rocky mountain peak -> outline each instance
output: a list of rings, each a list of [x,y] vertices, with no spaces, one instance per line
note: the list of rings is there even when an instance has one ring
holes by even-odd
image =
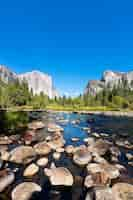
[[[37,70],[36,70],[22,74],[17,74],[11,71],[8,67],[4,65],[0,65],[0,79],[4,82],[8,84],[9,83],[18,79],[21,82],[25,80],[28,84],[29,90],[33,89],[32,90],[34,95],[36,94],[40,94],[42,92],[47,95],[51,98],[55,98],[53,97],[58,96],[58,92],[55,89],[53,85],[53,81],[51,76]]]
[[[114,85],[118,85],[119,84],[124,80],[126,80],[129,85],[130,88],[133,89],[131,83],[133,80],[133,71],[127,72],[126,73],[122,72],[116,72],[109,70],[105,71],[104,71],[101,79],[99,80],[90,80],[88,83],[84,93],[86,94],[95,95],[99,92],[101,91],[108,86],[111,88],[113,88]]]

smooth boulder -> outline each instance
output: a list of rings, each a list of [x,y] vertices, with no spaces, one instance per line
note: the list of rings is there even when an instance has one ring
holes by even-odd
[[[33,193],[37,192],[41,192],[41,188],[38,184],[31,182],[24,182],[16,186],[13,190],[11,195],[12,199],[13,200],[20,200],[18,199],[23,200],[29,200],[32,196]]]
[[[51,149],[49,145],[44,141],[43,142],[37,143],[34,147],[35,152],[39,155],[48,155],[51,151]]]
[[[73,178],[72,174],[71,173],[67,168],[61,167],[53,167],[50,169],[44,169],[45,174],[49,177],[51,184],[55,186],[72,186],[74,181]]]
[[[23,175],[26,177],[30,177],[35,175],[39,170],[39,167],[35,164],[33,163],[29,165],[24,171]]]
[[[33,148],[29,146],[20,146],[18,147],[17,147],[10,152],[10,159],[8,159],[12,162],[20,164],[25,164],[29,163],[35,158],[36,154]]]
[[[6,170],[2,170],[1,172],[0,170],[0,192],[2,192],[10,185],[14,182],[15,178],[15,176],[13,172],[7,172]]]

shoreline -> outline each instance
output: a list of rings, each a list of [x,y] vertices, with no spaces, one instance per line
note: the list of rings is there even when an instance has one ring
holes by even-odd
[[[82,110],[84,111],[72,111],[60,110],[44,109],[35,109],[37,110],[33,109],[17,109],[13,108],[15,109],[1,109],[0,111],[15,112],[34,112],[32,111],[37,112],[50,112],[57,113],[55,112],[60,113],[69,113],[84,114],[98,115],[109,116],[116,117],[114,116],[119,117],[133,117],[133,111],[92,111],[92,110],[90,111],[86,110],[88,111]]]

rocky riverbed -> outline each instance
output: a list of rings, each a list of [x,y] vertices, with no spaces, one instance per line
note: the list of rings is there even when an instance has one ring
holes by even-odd
[[[113,117],[94,115],[93,113],[89,114],[59,113],[50,113],[30,113],[30,118],[32,118],[27,127],[21,134],[12,133],[11,135],[7,135],[7,133],[2,133],[0,137],[0,199],[6,200],[10,199],[15,200],[27,200],[31,199],[44,200],[99,200],[133,200],[133,131],[132,133],[133,120],[126,118],[111,118]]]

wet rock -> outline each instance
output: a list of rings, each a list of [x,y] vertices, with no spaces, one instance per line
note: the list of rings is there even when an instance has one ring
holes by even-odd
[[[132,200],[133,198],[133,185],[125,183],[118,183],[116,184],[112,187],[112,189],[113,193],[116,200]]]
[[[61,153],[57,152],[55,152],[53,153],[53,157],[55,160],[59,160],[61,156]]]
[[[44,157],[42,158],[41,158],[37,161],[37,165],[41,167],[45,167],[48,163],[48,158]]]
[[[91,163],[87,165],[87,170],[88,172],[93,174],[94,173],[100,172],[104,172],[105,176],[106,175],[111,179],[115,179],[119,177],[120,175],[120,173],[117,167],[113,165],[105,163],[99,164],[93,163]]]
[[[44,169],[45,174],[49,177],[51,184],[57,186],[61,185],[66,186],[72,186],[73,184],[73,177],[71,173],[67,168],[61,167],[59,167],[55,168],[57,167],[50,169]]]
[[[107,163],[107,162],[103,157],[99,156],[99,154],[94,152],[93,154],[92,152],[93,160],[94,162],[99,163]]]
[[[23,175],[26,177],[30,177],[35,175],[39,170],[39,167],[35,164],[33,163],[29,165],[24,171]]]
[[[15,189],[14,188],[11,195],[12,199],[13,200],[19,200],[17,199],[25,200],[29,200],[31,198],[33,193],[37,192],[41,192],[41,187],[35,183],[31,182],[24,182],[22,183],[18,185],[17,185]]]
[[[65,152],[68,154],[73,154],[74,150],[74,146],[70,145],[68,145],[67,147],[66,145]]]
[[[91,155],[87,148],[83,147],[85,148],[81,148],[81,147],[74,153],[73,158],[74,163],[80,166],[82,166],[86,165],[92,160],[92,156]]]
[[[34,147],[35,152],[39,155],[48,155],[51,151],[51,149],[49,145],[44,141],[43,142],[37,143]]]
[[[0,172],[0,192],[3,192],[8,186],[14,182],[15,178],[15,176],[13,172],[8,172],[7,170],[3,170],[1,171]]]
[[[28,128],[32,130],[42,129],[46,126],[45,125],[42,121],[35,121],[33,122],[29,124],[28,123]]]
[[[8,159],[12,162],[14,162],[19,164],[23,163],[21,164],[25,164],[29,163],[35,158],[36,154],[33,148],[29,146],[21,146],[17,147],[10,152],[10,159]]]

